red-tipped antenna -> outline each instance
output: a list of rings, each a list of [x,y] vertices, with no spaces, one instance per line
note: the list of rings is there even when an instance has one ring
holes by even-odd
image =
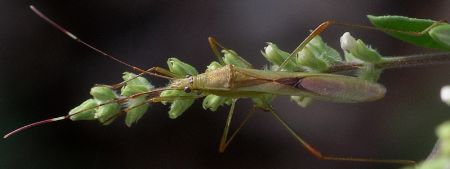
[[[57,121],[64,120],[70,117],[71,116],[62,116],[60,117],[52,118],[36,122],[29,124],[14,130],[10,132],[3,136],[4,140],[5,139],[23,130],[36,126],[43,124],[44,124]]]
[[[36,8],[32,5],[30,5],[30,9],[37,15],[43,19],[54,27],[68,36],[72,39],[103,55],[109,57],[109,58],[118,62],[126,66],[138,71],[142,73],[146,73],[146,71],[139,68],[131,65],[121,60],[120,60],[113,56],[99,49],[98,49],[91,45],[83,41],[73,34],[52,20],[42,13]]]

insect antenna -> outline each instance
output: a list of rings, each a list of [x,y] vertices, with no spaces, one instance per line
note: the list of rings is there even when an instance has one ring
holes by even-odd
[[[3,136],[4,140],[5,139],[21,131],[37,126],[48,123],[65,120],[70,118],[70,117],[86,111],[94,109],[104,105],[113,103],[118,102],[129,99],[130,98],[125,98],[121,99],[118,99],[103,103],[91,108],[81,110],[72,114],[67,115],[58,117],[51,118],[43,120],[28,124],[24,126],[18,128],[10,132]]]
[[[59,116],[61,117],[52,118],[36,122],[23,126],[12,131],[3,136],[4,140],[5,139],[19,132],[32,127],[44,124],[53,122],[67,119],[67,117],[65,116]]]
[[[95,51],[96,52],[101,54],[117,62],[130,68],[143,74],[148,74],[168,79],[171,79],[171,77],[163,76],[142,69],[138,67],[134,66],[111,55],[102,50],[101,50],[86,42],[82,40],[54,21],[49,18],[32,5],[30,5],[30,8],[34,13],[60,31],[68,36],[72,39],[81,44]]]
[[[67,115],[58,117],[51,118],[43,120],[28,124],[24,126],[18,128],[4,135],[3,138],[5,139],[15,134],[30,128],[44,124],[69,119],[73,116],[81,113],[87,111],[109,104],[116,103],[122,103],[128,100],[139,96],[146,95],[153,95],[155,92],[157,96],[158,95],[163,91],[169,89],[167,88],[157,88],[152,90],[140,93],[135,94],[131,96],[127,97],[120,98],[105,102],[97,105],[93,107],[81,110],[72,114]],[[128,112],[128,109],[124,110]]]

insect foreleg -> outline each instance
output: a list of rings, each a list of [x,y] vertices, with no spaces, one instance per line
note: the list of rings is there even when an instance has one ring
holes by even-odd
[[[211,49],[217,58],[219,62],[223,65],[225,65],[225,64],[222,58],[222,54],[220,52],[218,48],[221,48],[226,50],[226,48],[218,42],[217,42],[215,38],[211,37],[208,37],[208,41]]]
[[[233,99],[230,109],[228,113],[227,120],[225,124],[224,130],[221,138],[219,148],[219,152],[224,152],[225,148],[226,148],[227,138],[229,130],[231,123],[232,117],[234,113],[235,106],[237,99]]]
[[[254,105],[250,111],[246,113],[244,120],[240,123],[237,129],[231,134],[230,138],[227,139],[225,135],[225,139],[225,140],[222,139],[220,144],[219,147],[219,152],[222,153],[224,152],[230,143],[237,134],[243,127],[247,122],[256,110],[256,108]],[[224,138],[224,136],[221,137]],[[228,120],[227,123],[228,125]],[[224,133],[225,134],[225,130]],[[228,131],[227,132],[228,134]]]
[[[278,71],[282,69],[288,62],[291,59],[307,45],[311,40],[322,32],[328,27],[332,24],[332,21],[328,21],[324,22],[314,29],[296,48],[282,63],[278,69]]]
[[[116,84],[112,85],[111,84],[112,88],[117,89],[121,87],[127,83],[128,82],[146,74],[151,75],[157,77],[168,79],[182,78],[184,77],[179,77],[168,70],[160,67],[153,67],[151,68],[146,70],[135,76],[134,77]]]
[[[279,115],[274,109],[269,109],[269,110],[275,118],[275,119],[279,121],[298,142],[312,155],[317,158],[321,160],[325,160],[344,161],[363,162],[380,163],[384,163],[405,164],[413,164],[416,162],[409,160],[391,160],[375,159],[363,158],[343,157],[329,156],[323,155],[320,151],[313,147],[309,144],[294,131]]]

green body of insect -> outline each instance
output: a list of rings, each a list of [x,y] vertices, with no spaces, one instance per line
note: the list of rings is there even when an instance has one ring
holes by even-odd
[[[187,87],[195,91],[195,90],[220,96],[224,96],[237,98],[248,97],[258,97],[264,94],[296,96],[306,96],[317,100],[348,103],[373,101],[382,98],[387,90],[382,85],[364,80],[354,77],[330,74],[293,72],[285,72],[264,70],[241,68],[231,65],[226,65],[224,67],[197,75],[182,79],[175,80],[169,87],[175,89],[183,89]]]

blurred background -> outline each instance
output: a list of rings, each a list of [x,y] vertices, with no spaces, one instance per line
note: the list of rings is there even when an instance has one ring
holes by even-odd
[[[331,0],[288,0],[176,1],[147,0],[143,1],[96,0],[59,1],[55,0],[11,1],[2,0],[0,7],[0,134],[4,134],[20,126],[43,119],[63,115],[89,97],[89,90],[95,84],[113,84],[121,81],[121,73],[129,69],[75,42],[43,21],[30,11],[28,6],[32,4],[84,40],[131,64],[144,68],[156,66],[166,67],[167,57],[177,57],[203,71],[209,63],[215,59],[207,43],[207,36],[214,36],[227,47],[235,50],[258,68],[268,64],[260,53],[266,42],[275,42],[282,50],[291,51],[307,36],[308,32],[322,22],[328,20],[369,25],[366,14],[381,15],[391,14],[434,19],[450,19],[450,1],[392,1],[388,0],[372,1],[350,0],[337,1]],[[167,118],[168,107],[156,103],[137,124],[128,129],[121,118],[107,127],[92,121],[73,122],[67,121],[37,127],[0,142],[0,168],[30,169],[49,168],[71,169],[84,168],[127,168],[131,169],[150,168],[363,168],[400,168],[398,165],[327,161],[320,161],[310,156],[268,112],[257,112],[223,155],[217,152],[220,137],[224,126],[227,108],[223,107],[216,112],[205,111],[198,100],[184,115],[174,120]],[[296,131],[324,154],[339,156],[368,157],[372,158],[422,160],[429,154],[435,142],[434,127],[450,118],[450,108],[439,101],[439,91],[442,86],[450,83],[449,64],[388,70],[382,74],[380,82],[389,89],[384,99],[370,103],[344,104],[317,102],[307,108],[298,107],[287,98],[281,97],[275,101],[274,106]],[[432,52],[393,39],[380,32],[333,26],[321,35],[328,44],[339,49],[339,38],[346,30],[376,48],[384,55],[403,55]],[[238,101],[237,120],[252,106],[249,100]],[[151,78],[154,85],[163,86],[167,81]]]

